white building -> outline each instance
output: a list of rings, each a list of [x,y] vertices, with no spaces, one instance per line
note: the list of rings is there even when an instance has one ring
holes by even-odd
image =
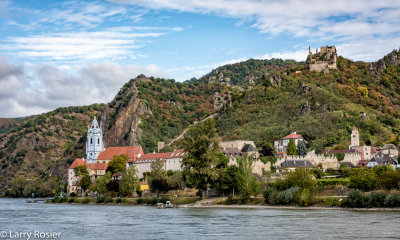
[[[295,143],[296,147],[297,147],[299,142],[301,141],[305,142],[305,141],[302,136],[302,135],[297,134],[296,132],[292,132],[292,133],[281,139],[274,141],[274,146],[277,153],[278,154],[286,153],[286,150],[289,143],[290,139],[293,139]]]
[[[173,152],[161,153],[151,153],[147,154],[139,155],[136,160],[129,160],[127,163],[127,167],[135,166],[135,167],[137,171],[137,176],[142,179],[144,171],[145,172],[150,172],[151,170],[151,163],[157,160],[157,159],[161,159],[164,163],[164,168],[166,171],[170,170],[174,171],[178,170],[182,170],[182,159],[184,155],[184,150],[182,149],[178,149],[180,150],[174,150]]]
[[[103,140],[102,138],[103,134],[101,129],[95,117],[90,127],[89,126],[87,134],[86,153],[87,163],[95,163],[95,161],[99,155],[104,149],[103,144]]]

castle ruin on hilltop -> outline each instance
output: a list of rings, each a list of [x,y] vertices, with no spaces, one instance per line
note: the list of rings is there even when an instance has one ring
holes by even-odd
[[[306,61],[309,65],[309,69],[310,71],[314,71],[328,73],[330,69],[337,69],[337,56],[336,47],[334,46],[323,46],[325,47],[321,47],[319,53],[317,48],[315,54],[312,54],[310,47],[309,48],[309,54]]]

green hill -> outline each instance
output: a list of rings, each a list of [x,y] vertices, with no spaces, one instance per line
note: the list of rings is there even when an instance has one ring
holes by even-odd
[[[7,127],[0,136],[0,192],[7,191],[8,195],[17,196],[28,195],[32,190],[47,195],[64,187],[66,180],[66,169],[75,157],[84,157],[84,146],[87,128],[93,115],[101,116],[105,147],[113,146],[141,144],[146,152],[157,151],[157,142],[163,141],[168,144],[191,124],[218,112],[216,119],[217,131],[223,140],[245,139],[254,141],[259,148],[264,145],[293,131],[303,135],[308,143],[308,149],[314,149],[319,152],[327,148],[347,148],[349,141],[349,135],[353,126],[359,127],[362,143],[380,145],[387,143],[399,144],[400,77],[400,51],[394,51],[375,63],[354,62],[338,56],[338,69],[326,74],[307,71],[307,63],[276,59],[266,60],[250,60],[220,67],[199,79],[193,79],[182,83],[169,79],[159,79],[141,75],[127,82],[113,100],[105,105],[95,105],[80,107],[61,108],[51,112],[16,121],[10,120],[4,121]],[[169,148],[180,147],[178,141]]]

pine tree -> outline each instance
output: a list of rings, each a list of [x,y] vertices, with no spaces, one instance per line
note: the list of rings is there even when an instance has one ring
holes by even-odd
[[[296,147],[295,142],[293,139],[290,139],[287,147],[287,155],[297,155]]]
[[[303,141],[299,141],[297,147],[297,155],[304,156],[307,154],[307,150],[305,145]]]

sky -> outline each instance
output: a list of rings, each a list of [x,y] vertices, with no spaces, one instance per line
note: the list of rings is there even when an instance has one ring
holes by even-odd
[[[307,0],[121,0],[87,1],[26,0],[22,1],[0,0],[0,117],[19,117],[42,113],[61,107],[106,103],[112,100],[124,83],[140,74],[157,77],[172,78],[181,81],[202,76],[218,66],[243,61],[250,58],[261,59],[279,58],[305,61],[309,45],[313,49],[327,45],[335,45],[340,56],[359,61],[376,61],[391,51],[400,47],[400,1],[396,0]]]

